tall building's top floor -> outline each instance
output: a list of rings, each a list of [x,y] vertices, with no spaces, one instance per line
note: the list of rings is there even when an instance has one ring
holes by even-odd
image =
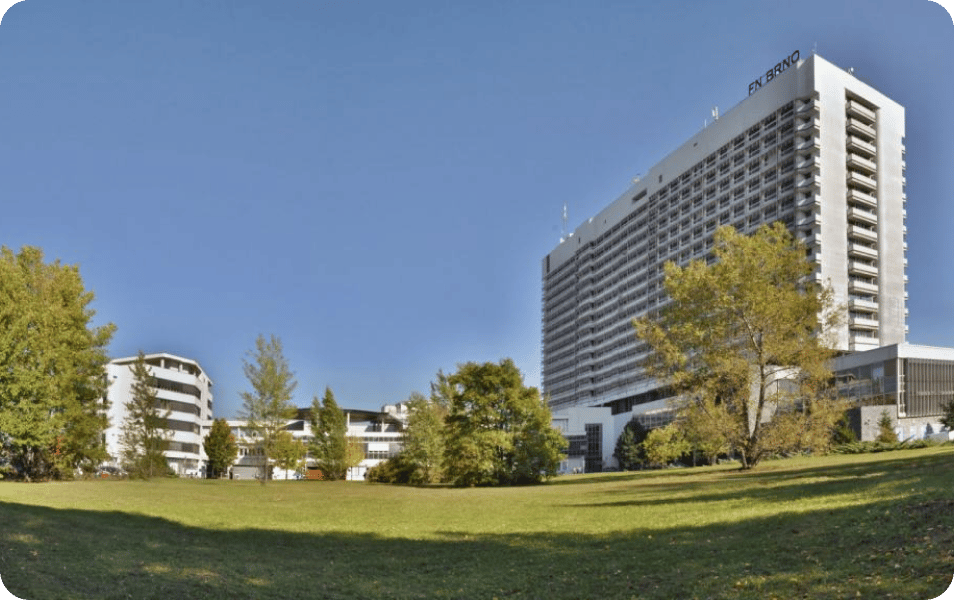
[[[213,382],[197,361],[167,353],[153,353],[144,356],[146,366],[155,381],[156,388],[160,398],[173,408],[174,412],[192,414],[195,418],[197,423],[213,419]],[[134,356],[114,359],[107,364],[107,374],[110,385],[108,393],[112,405],[111,410],[119,420],[124,414],[121,405],[128,398],[133,380],[131,369],[139,357]]]
[[[701,172],[706,175],[705,187],[712,183],[723,184],[724,178],[735,174],[740,165],[749,161],[753,141],[757,141],[761,132],[774,136],[782,115],[780,108],[794,102],[811,119],[792,122],[795,128],[808,125],[807,130],[818,126],[818,107],[797,100],[819,100],[822,105],[843,108],[829,111],[830,118],[841,120],[841,127],[833,127],[831,131],[845,131],[846,115],[844,108],[861,113],[877,113],[879,133],[877,144],[884,147],[884,153],[874,152],[878,162],[903,163],[903,141],[905,133],[904,107],[849,72],[815,54],[801,59],[763,84],[744,99],[666,156],[626,189],[618,198],[597,214],[583,222],[543,259],[543,275],[557,270],[580,250],[613,234],[621,221],[643,206],[674,201],[679,196],[693,193],[683,185]],[[845,139],[826,134],[816,141],[827,151],[836,145],[845,153]],[[852,96],[859,100],[852,105]]]

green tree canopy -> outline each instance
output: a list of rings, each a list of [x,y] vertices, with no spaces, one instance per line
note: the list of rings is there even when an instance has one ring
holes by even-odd
[[[144,353],[140,350],[137,359],[129,368],[133,376],[130,400],[125,403],[125,420],[121,428],[122,433],[121,438],[124,467],[131,476],[144,479],[167,474],[169,469],[164,453],[167,446],[166,422],[171,412],[162,408],[162,404],[158,396],[155,379],[146,365]]]
[[[805,247],[795,241],[780,222],[746,236],[727,226],[716,231],[713,264],[695,260],[683,268],[668,262],[665,268],[665,287],[672,301],[661,311],[633,321],[639,337],[651,347],[648,370],[679,393],[684,406],[713,412],[709,419],[712,436],[723,440],[739,454],[744,468],[751,468],[768,453],[803,447],[819,449],[840,412],[828,391],[831,332],[841,315],[834,304],[831,290],[809,279],[814,267],[805,259]]]
[[[327,387],[321,402],[316,395],[313,399],[311,413],[313,438],[310,448],[312,458],[325,479],[335,480],[346,478],[348,469],[359,463],[363,458],[363,452],[357,452],[353,442],[348,439],[345,415],[338,405],[331,389]]]
[[[303,468],[307,451],[307,445],[301,441],[294,438],[291,432],[286,430],[278,434],[275,446],[275,465],[285,471],[285,479],[288,480],[288,472],[297,470]]]
[[[238,454],[238,445],[225,419],[217,418],[213,422],[209,432],[205,437],[203,441],[204,450],[208,458],[209,469],[212,477],[221,477],[234,462]]]
[[[445,463],[449,480],[460,486],[514,484],[538,482],[555,474],[566,445],[564,437],[552,427],[550,411],[542,401],[536,388],[524,386],[522,375],[509,357],[498,364],[469,362],[458,366],[458,371],[438,384],[439,393],[447,396],[440,400],[447,403]]]
[[[271,475],[271,466],[278,434],[286,428],[288,420],[295,416],[297,409],[292,403],[292,396],[297,384],[284,356],[280,339],[273,335],[267,340],[260,334],[256,340],[256,350],[248,353],[249,360],[244,360],[244,372],[252,387],[252,391],[241,392],[240,396],[243,400],[243,409],[242,416],[247,422],[247,428],[255,437],[263,452],[261,479],[263,485]]]
[[[626,425],[618,438],[614,451],[614,455],[620,468],[624,470],[633,470],[646,462],[645,452],[642,444],[648,433],[644,425],[634,416]]]
[[[430,399],[417,392],[412,393],[407,401],[408,417],[404,437],[404,460],[411,466],[408,483],[435,483],[443,480],[443,459],[446,442],[445,425],[448,409],[446,402],[434,383],[434,392]],[[445,377],[442,373],[438,373],[438,381]]]
[[[105,394],[107,384],[104,371],[108,359],[107,347],[115,329],[115,325],[91,326],[95,312],[89,307],[94,293],[85,290],[78,267],[44,262],[40,248],[25,246],[17,253],[0,246],[0,453],[10,461],[13,475],[29,480],[70,477],[77,469],[91,472],[107,457],[101,434],[107,425]]]

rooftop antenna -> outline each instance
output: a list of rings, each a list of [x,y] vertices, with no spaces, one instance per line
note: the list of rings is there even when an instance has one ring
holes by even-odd
[[[813,55],[817,54],[817,41],[813,43],[813,47],[812,52]]]
[[[719,110],[718,106],[714,106],[712,109],[712,116],[714,121],[717,121],[719,118]]]
[[[567,236],[567,229],[568,209],[566,201],[563,206],[562,215],[562,228],[561,239],[565,239]]]

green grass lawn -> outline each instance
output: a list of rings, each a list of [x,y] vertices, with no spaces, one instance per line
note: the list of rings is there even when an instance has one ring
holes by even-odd
[[[101,481],[40,484],[0,483],[0,578],[11,593],[27,600],[77,598],[634,598],[682,599],[855,598],[931,599],[943,593],[954,574],[954,445],[918,450],[766,462],[747,474],[725,467],[563,477],[543,486],[496,489],[419,488],[344,482],[252,482],[187,480]]]

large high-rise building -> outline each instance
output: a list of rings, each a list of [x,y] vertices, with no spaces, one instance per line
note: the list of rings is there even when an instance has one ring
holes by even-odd
[[[631,320],[666,303],[662,267],[668,260],[683,265],[694,259],[710,259],[716,227],[727,225],[751,233],[762,224],[781,221],[806,244],[816,280],[831,285],[838,303],[848,306],[848,318],[837,334],[837,349],[847,352],[867,350],[906,341],[905,117],[904,108],[852,74],[815,55],[803,58],[796,51],[749,86],[749,96],[662,160],[607,207],[578,227],[543,259],[543,387],[553,409],[605,405],[616,415],[661,399],[657,384],[636,366],[649,349],[635,338]]]

